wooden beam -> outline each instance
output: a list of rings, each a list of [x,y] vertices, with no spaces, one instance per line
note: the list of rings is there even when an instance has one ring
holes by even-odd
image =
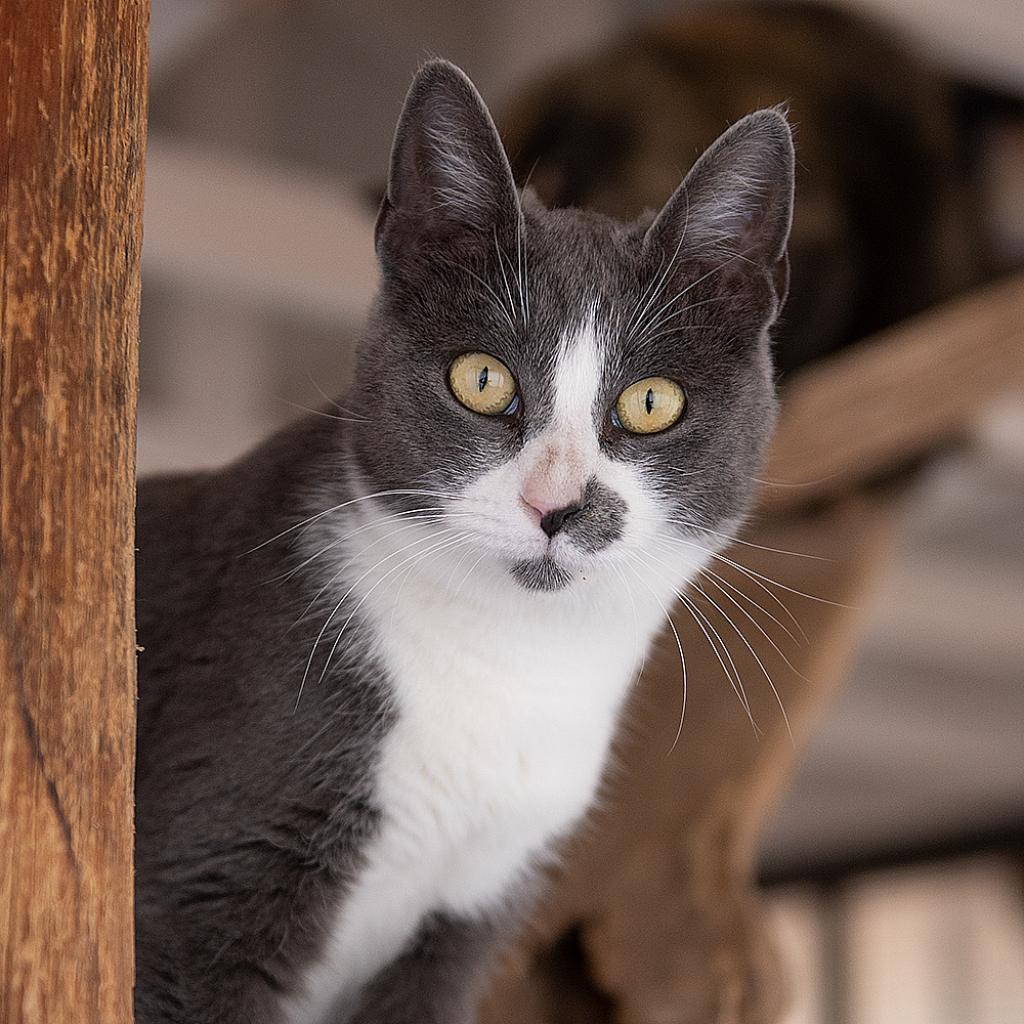
[[[959,435],[988,403],[1009,391],[1024,389],[1024,275],[1017,275],[959,298],[884,331],[836,355],[797,372],[784,389],[781,418],[766,471],[762,507],[780,513],[840,496],[863,482],[897,471]]]
[[[0,907],[0,1018],[6,1024],[126,1024],[132,1019],[133,945],[132,878],[132,796],[135,696],[133,537],[135,415],[143,154],[145,135],[148,0],[5,0],[0,6],[0,359]]]

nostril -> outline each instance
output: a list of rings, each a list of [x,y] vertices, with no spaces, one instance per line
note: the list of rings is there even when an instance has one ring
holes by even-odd
[[[580,506],[574,504],[550,511],[541,518],[540,527],[549,538],[554,537],[563,527],[567,521],[581,510]]]

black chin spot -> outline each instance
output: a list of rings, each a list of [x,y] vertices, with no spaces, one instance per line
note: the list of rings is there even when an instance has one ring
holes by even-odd
[[[571,573],[550,559],[544,558],[534,560],[515,563],[510,570],[513,576],[525,589],[539,591],[555,591],[566,588],[571,582],[573,578]]]

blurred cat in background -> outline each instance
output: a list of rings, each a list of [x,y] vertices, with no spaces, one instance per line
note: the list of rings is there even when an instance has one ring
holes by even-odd
[[[783,373],[917,312],[990,276],[995,268],[983,224],[974,160],[978,126],[999,101],[995,96],[945,80],[892,36],[854,15],[815,3],[706,5],[655,23],[553,72],[524,92],[508,111],[502,127],[515,172],[550,206],[585,206],[622,219],[656,207],[686,165],[728,124],[761,105],[786,104],[798,138],[797,197],[791,241],[793,295],[775,331],[776,365]]]

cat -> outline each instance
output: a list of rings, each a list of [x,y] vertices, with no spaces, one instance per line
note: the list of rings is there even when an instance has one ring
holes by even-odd
[[[679,11],[638,27],[593,52],[568,59],[519,92],[500,120],[515,174],[551,206],[586,206],[615,217],[630,217],[657,201],[679,172],[726,124],[755,105],[785,103],[800,144],[796,209],[790,245],[795,298],[773,333],[776,369],[786,374],[965,290],[1001,271],[983,221],[977,157],[985,114],[978,106],[982,92],[946,77],[890,31],[855,12],[810,2],[754,3],[707,3]]]
[[[788,122],[777,108],[748,114],[705,152],[658,214],[627,224],[579,210],[547,211],[528,190],[519,192],[490,115],[470,81],[452,64],[433,60],[418,71],[401,115],[374,239],[383,279],[360,346],[354,383],[340,402],[291,426],[224,471],[143,481],[138,506],[139,722],[137,776],[137,1019],[140,1024],[457,1024],[470,1021],[490,962],[530,906],[538,873],[595,800],[623,703],[670,602],[735,529],[749,507],[777,411],[768,335],[787,293],[794,154]]]

